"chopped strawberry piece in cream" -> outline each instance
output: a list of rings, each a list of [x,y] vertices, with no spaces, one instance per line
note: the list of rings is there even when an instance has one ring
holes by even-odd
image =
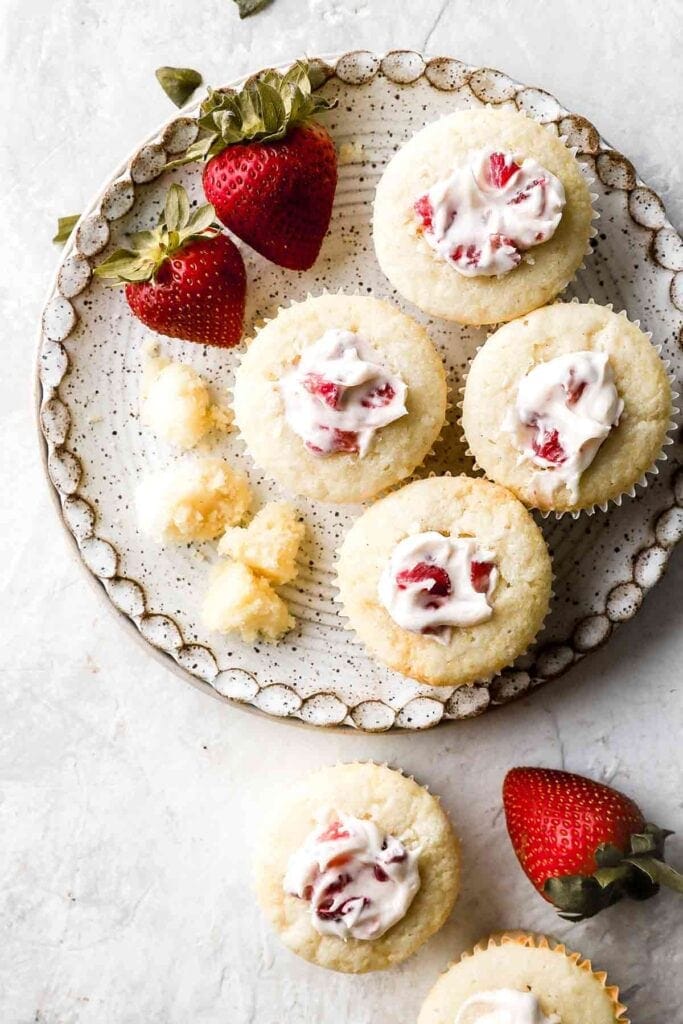
[[[494,567],[493,563],[473,560],[470,565],[470,576],[473,588],[479,593],[486,593],[489,588],[491,573]]]
[[[561,464],[566,460],[567,456],[565,451],[560,443],[558,430],[542,430],[532,441],[533,450],[538,457],[544,461],[556,464]]]
[[[318,841],[321,842],[335,841],[343,838],[347,838],[349,834],[343,827],[340,821],[336,820],[330,823],[323,833],[318,837]]]
[[[447,596],[451,590],[451,583],[450,578],[446,570],[437,565],[420,562],[410,569],[397,573],[396,580],[399,589],[404,589],[411,583],[425,583],[423,589],[436,596]]]
[[[320,374],[309,373],[305,375],[302,381],[304,387],[309,393],[318,397],[326,404],[332,408],[338,408],[341,394],[341,387],[333,382],[325,379]]]
[[[414,207],[416,213],[421,222],[424,229],[429,231],[432,227],[432,221],[433,211],[428,195],[423,195],[415,202]]]
[[[500,152],[493,152],[489,158],[489,180],[492,185],[497,188],[503,188],[507,183],[520,169],[520,165],[515,162],[510,156]]]
[[[395,399],[395,391],[391,383],[388,381],[380,385],[373,387],[361,400],[361,405],[366,408],[379,408],[389,404]]]

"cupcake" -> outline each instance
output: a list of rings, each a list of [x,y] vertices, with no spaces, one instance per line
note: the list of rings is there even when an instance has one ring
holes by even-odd
[[[488,340],[473,361],[465,387],[462,424],[470,451],[489,478],[513,491],[527,506],[564,513],[599,507],[631,490],[661,455],[672,412],[672,396],[664,365],[647,336],[623,314],[616,315],[610,308],[573,302],[545,307],[500,328]]]
[[[273,928],[291,951],[320,966],[343,972],[358,973],[385,969],[406,959],[443,925],[452,910],[459,888],[459,846],[439,800],[411,779],[383,765],[354,763],[328,767],[314,773],[293,791],[278,794],[278,811],[258,849],[255,874],[258,901]]]
[[[480,479],[463,476],[432,478],[416,481],[376,502],[354,523],[343,542],[338,563],[338,584],[344,615],[372,654],[390,668],[426,684],[457,686],[489,678],[524,652],[536,636],[547,614],[551,592],[551,563],[542,534],[522,504],[505,489]]]
[[[596,972],[589,961],[542,936],[516,932],[492,937],[480,943],[443,973],[429,994],[420,1012],[417,1024],[486,1024],[493,1021],[535,1024],[629,1024],[616,987],[607,985],[605,972]]]
[[[591,194],[575,156],[552,131],[514,110],[486,108],[459,111],[423,128],[390,161],[377,187],[373,226],[376,255],[385,274],[403,296],[431,315],[465,324],[491,324],[513,319],[550,301],[570,282],[589,249],[593,215]]]
[[[440,358],[425,329],[390,305],[369,297],[323,294],[283,309],[256,334],[236,373],[234,408],[237,425],[255,462],[290,492],[334,503],[360,502],[401,481],[423,461],[440,433],[445,419],[447,381]]]

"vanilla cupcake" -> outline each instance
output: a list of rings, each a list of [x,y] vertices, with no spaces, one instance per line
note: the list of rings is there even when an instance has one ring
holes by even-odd
[[[635,485],[661,456],[672,412],[672,396],[664,365],[647,336],[623,315],[595,304],[568,303],[543,308],[500,328],[489,338],[472,363],[465,388],[462,423],[467,442],[477,462],[490,479],[507,487],[531,508],[575,513],[616,500]]]
[[[491,1020],[529,1022],[535,1024],[629,1024],[616,987],[608,985],[604,972],[594,971],[589,961],[542,936],[515,932],[495,936],[478,944],[443,973],[429,994],[420,1012],[417,1024],[484,1024]]]
[[[257,333],[237,369],[234,396],[235,420],[255,462],[290,492],[335,503],[364,501],[405,478],[426,458],[446,419],[446,378],[440,358],[425,329],[390,305],[370,297],[324,294],[283,309]]]
[[[258,901],[272,926],[292,952],[323,967],[343,972],[358,973],[385,969],[406,959],[443,925],[454,904],[459,889],[459,854],[457,840],[438,799],[411,779],[385,766],[358,763],[337,765],[317,771],[291,792],[278,794],[278,810],[257,850],[255,878]]]
[[[373,504],[351,527],[342,545],[338,565],[338,586],[344,615],[372,654],[389,667],[424,684],[458,686],[489,678],[523,653],[535,638],[547,614],[551,592],[552,566],[542,534],[522,504],[505,489],[480,479],[463,476],[424,479],[411,483]]]
[[[586,255],[592,231],[592,198],[576,157],[552,131],[514,110],[486,108],[458,111],[421,129],[389,162],[376,191],[373,228],[376,253],[384,273],[403,296],[431,315],[466,324],[489,324],[510,320],[548,302],[569,284]]]

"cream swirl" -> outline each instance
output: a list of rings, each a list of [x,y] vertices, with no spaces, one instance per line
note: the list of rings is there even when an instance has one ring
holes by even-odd
[[[408,536],[396,546],[379,580],[378,593],[381,602],[395,622],[406,630],[427,635],[444,645],[450,642],[451,628],[476,625],[489,619],[492,614],[491,598],[498,579],[498,571],[494,564],[495,555],[492,551],[480,548],[476,540],[470,537],[454,538],[431,531]]]
[[[420,885],[418,865],[419,850],[408,850],[399,839],[383,833],[374,822],[339,813],[330,823],[312,832],[301,847],[291,856],[283,882],[285,892],[310,902],[310,914],[313,927],[321,934],[346,939],[372,940],[378,938],[404,917]]]
[[[511,435],[513,443],[520,453],[518,462],[530,461],[540,469],[535,482],[540,494],[549,498],[562,486],[566,487],[572,501],[578,500],[580,477],[593,461],[600,447],[622,415],[624,404],[618,394],[607,352],[578,351],[566,354],[538,364],[520,380],[514,405],[505,416],[501,427]]]
[[[532,992],[501,988],[477,993],[467,999],[460,1008],[453,1024],[561,1024],[561,1018],[555,1013],[545,1016],[537,998]]]
[[[561,219],[566,200],[562,181],[530,157],[519,161],[510,153],[483,149],[471,153],[447,178],[438,181],[415,202],[415,212],[422,226],[425,239],[438,255],[464,276],[498,276],[513,270],[522,261],[522,253],[552,237]]]
[[[297,364],[280,378],[279,385],[284,405],[286,422],[314,454],[324,456],[338,452],[366,454],[376,432],[407,413],[406,404],[407,386],[399,376],[389,373],[381,363],[381,358],[362,336],[345,330],[330,329],[318,340],[304,349]]]

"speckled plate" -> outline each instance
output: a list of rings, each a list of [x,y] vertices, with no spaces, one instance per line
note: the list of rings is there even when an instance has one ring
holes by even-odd
[[[178,457],[140,426],[138,415],[141,346],[148,333],[129,313],[122,294],[92,279],[91,269],[123,234],[155,222],[170,179],[182,180],[195,200],[202,196],[198,167],[161,173],[168,158],[182,151],[196,134],[191,108],[167,123],[117,169],[89,206],[64,252],[42,320],[38,366],[39,417],[47,469],[62,520],[84,565],[118,617],[176,672],[208,693],[279,716],[321,726],[345,725],[375,732],[394,728],[425,729],[444,721],[470,717],[507,702],[556,677],[608,640],[615,626],[635,616],[646,592],[661,577],[671,550],[683,532],[683,473],[677,472],[674,446],[648,487],[605,513],[542,523],[554,558],[556,597],[542,637],[523,660],[490,682],[454,690],[422,687],[376,665],[343,627],[333,600],[333,553],[356,511],[298,501],[310,529],[298,579],[285,592],[298,626],[279,646],[250,646],[205,632],[197,615],[216,547],[207,545],[160,549],[139,535],[131,503],[134,486],[141,475]],[[594,126],[541,90],[520,85],[498,71],[401,50],[381,58],[369,52],[348,53],[325,62],[329,77],[323,89],[340,100],[337,109],[324,117],[340,150],[340,174],[331,227],[316,267],[303,275],[282,270],[243,248],[249,282],[246,327],[310,292],[340,288],[389,297],[425,322],[444,355],[454,395],[468,360],[486,333],[426,319],[395,295],[375,262],[371,238],[371,206],[378,178],[394,151],[425,123],[452,111],[487,103],[518,108],[567,138],[592,176],[600,213],[593,251],[567,295],[612,304],[651,331],[679,380],[682,368],[683,244],[668,222],[660,199],[640,181],[630,161],[609,147]],[[230,386],[237,353],[163,340],[164,352],[191,362],[222,392]],[[468,469],[453,413],[442,442],[421,473]],[[216,451],[247,469],[259,500],[277,496],[276,486],[255,471],[237,436],[229,436]]]

